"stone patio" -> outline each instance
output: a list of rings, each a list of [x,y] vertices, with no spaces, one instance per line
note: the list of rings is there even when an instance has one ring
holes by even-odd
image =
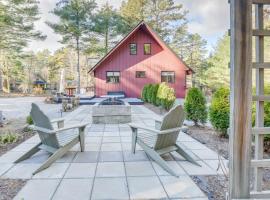
[[[24,162],[14,165],[12,162],[39,141],[38,135],[33,137],[23,143],[7,153],[0,158],[0,173],[1,179],[29,179],[27,183],[14,199],[19,200],[23,199],[28,200],[61,200],[118,199],[183,199],[206,200],[207,198],[188,175],[215,175],[221,173],[221,170],[217,171],[218,161],[218,155],[214,152],[184,133],[179,134],[178,142],[203,166],[199,167],[185,161],[177,154],[166,155],[165,158],[170,166],[177,172],[179,178],[171,176],[154,162],[153,163],[139,146],[135,155],[130,152],[131,146],[131,131],[127,124],[89,124],[86,135],[86,147],[85,152],[79,152],[79,145],[77,145],[67,154],[47,169],[32,177],[32,172],[40,166],[40,164],[48,158],[47,152],[40,152]],[[142,105],[137,106],[132,106],[132,121],[150,126],[154,126],[154,119],[160,117]],[[66,124],[84,122],[91,122],[91,110],[92,106],[82,106],[66,116]]]

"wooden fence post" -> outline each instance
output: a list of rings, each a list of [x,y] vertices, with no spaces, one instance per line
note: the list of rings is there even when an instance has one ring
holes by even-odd
[[[229,199],[241,199],[250,197],[250,188],[249,184],[250,178],[250,157],[251,135],[252,88],[252,0],[231,0],[230,4],[231,20],[231,83],[230,106],[230,173]]]

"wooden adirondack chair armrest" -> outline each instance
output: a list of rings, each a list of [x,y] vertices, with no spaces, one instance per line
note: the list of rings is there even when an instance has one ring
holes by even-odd
[[[62,118],[59,118],[51,120],[51,123],[57,123],[57,128],[59,129],[64,127],[64,120],[66,119]]]
[[[89,123],[83,123],[81,124],[77,124],[70,126],[69,126],[55,130],[54,131],[58,133],[58,132],[62,132],[68,130],[73,129],[86,127]]]
[[[182,130],[181,129],[181,127],[174,128],[160,131],[160,130],[148,128],[138,124],[130,123],[129,125],[131,128],[140,129],[147,131],[152,132],[159,134],[165,134],[174,132]]]
[[[158,134],[162,131],[160,131],[156,129],[154,129],[148,128],[139,124],[131,123],[129,125],[131,128],[140,129],[151,132],[153,132]]]
[[[48,134],[54,134],[57,132],[54,130],[52,130],[40,127],[36,126],[32,125],[34,126],[31,126],[32,129],[38,131]]]
[[[60,121],[64,121],[66,119],[62,118],[55,118],[57,119],[53,119],[52,118],[51,123],[55,123]]]
[[[175,132],[179,131],[180,133],[181,127],[177,127],[177,128],[168,129],[161,131],[159,131],[159,134],[166,134]]]

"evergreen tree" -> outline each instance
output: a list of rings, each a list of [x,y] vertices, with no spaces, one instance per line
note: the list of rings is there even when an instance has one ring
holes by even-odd
[[[192,82],[194,83],[199,82],[200,85],[203,82],[204,78],[204,73],[207,68],[208,68],[208,64],[206,62],[206,55],[207,51],[206,48],[207,42],[198,34],[190,34],[187,36],[186,43],[185,54],[183,59],[187,64],[187,65],[191,67],[195,72],[192,76]]]
[[[147,8],[149,1],[150,0],[129,0],[127,1],[122,1],[122,4],[120,10],[121,14],[129,24],[129,28],[131,28],[137,25],[140,21],[144,20],[147,21]]]
[[[170,42],[170,38],[167,36],[170,36],[172,32],[173,32],[181,27],[186,25],[187,22],[186,17],[187,11],[183,9],[183,5],[181,4],[175,4],[175,0],[149,0],[148,4],[149,6],[147,20],[150,25],[165,41]]]
[[[200,89],[194,87],[189,89],[185,99],[184,105],[184,109],[186,114],[186,119],[193,121],[196,126],[197,126],[199,122],[203,124],[206,123],[207,119],[207,111],[206,100],[205,96]]]
[[[124,20],[119,13],[110,6],[108,2],[104,5],[103,5],[96,15],[94,21],[93,27],[92,29],[96,34],[99,41],[100,39],[103,44],[101,48],[99,50],[104,54],[105,52],[105,54],[117,43],[119,39],[119,35],[121,35],[127,32],[128,31],[127,26],[127,25]]]
[[[38,20],[39,16],[38,1],[34,0],[2,0],[0,3],[0,27],[1,31],[0,38],[0,49],[10,49],[13,51],[18,51],[25,47],[30,40],[35,39],[45,39],[46,37],[39,32],[34,29],[34,22]]]
[[[171,33],[180,28],[181,27],[186,26],[187,21],[186,18],[187,11],[183,9],[182,4],[177,4],[172,0],[129,0],[121,5],[120,11],[123,17],[128,20],[129,24],[134,25],[134,23],[137,23],[142,20],[146,21],[164,40],[170,43],[171,41]]]
[[[219,39],[213,53],[210,56],[208,60],[209,64],[209,68],[205,73],[207,77],[206,81],[205,79],[207,85],[213,89],[216,89],[221,87],[225,87],[229,88],[230,80],[230,75],[229,77],[230,72],[229,65],[228,67],[230,60],[230,37],[226,34],[220,39]]]
[[[89,30],[88,30],[91,25],[93,18],[93,11],[96,7],[96,4],[94,0],[60,0],[57,4],[55,10],[54,8],[53,13],[60,18],[59,23],[46,22],[50,27],[54,29],[55,32],[63,36],[62,43],[67,44],[70,46],[75,48],[77,52],[77,93],[80,93],[81,78],[80,77],[80,52],[83,47],[83,39],[85,35]]]
[[[0,91],[3,90],[2,86],[4,81],[5,91],[9,92],[10,79],[12,78],[10,72],[16,70],[20,68],[17,67],[20,62],[20,54],[23,48],[26,47],[29,41],[35,39],[42,40],[46,38],[41,32],[35,30],[34,23],[36,21],[39,19],[38,1],[34,0],[2,0],[0,3],[0,28],[1,32],[0,37]]]

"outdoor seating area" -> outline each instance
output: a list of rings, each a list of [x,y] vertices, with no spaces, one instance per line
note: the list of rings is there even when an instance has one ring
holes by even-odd
[[[39,145],[41,139],[36,135],[0,157],[0,173],[1,179],[29,179],[25,185],[15,198],[17,200],[25,199],[29,200],[44,199],[114,199],[188,199],[207,200],[206,196],[193,181],[191,175],[212,175],[223,174],[219,166],[219,156],[204,145],[182,132],[173,135],[177,145],[181,148],[181,152],[185,152],[188,154],[173,152],[162,156],[162,164],[153,160],[153,155],[141,144],[136,146],[136,153],[132,152],[132,130],[128,124],[92,124],[92,106],[84,105],[67,114],[65,118],[65,125],[71,126],[74,124],[88,124],[85,130],[85,147],[83,153],[79,143],[73,146],[70,150],[66,149],[62,158],[56,158],[52,165],[38,173],[34,173],[51,158],[47,151],[41,150],[29,158],[21,159],[19,163],[15,164],[14,162],[35,146]],[[159,116],[144,106],[136,105],[131,106],[132,119],[132,123],[151,129],[155,129],[156,124],[155,119],[161,119]],[[160,130],[171,127],[165,127],[166,116]],[[164,162],[170,170],[164,170]],[[138,129],[138,135],[142,135],[142,131]],[[131,125],[134,131],[135,125]],[[186,155],[190,156],[187,161]],[[166,151],[166,147],[161,149]],[[221,158],[226,163],[225,159]]]
[[[59,0],[41,1],[19,0],[0,0],[0,181],[0,200],[141,200],[146,199],[207,200],[270,199],[270,44],[270,0],[236,0],[232,1],[196,0]]]

